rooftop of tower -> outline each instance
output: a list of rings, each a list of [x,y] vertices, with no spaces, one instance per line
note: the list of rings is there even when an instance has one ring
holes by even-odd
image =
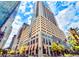
[[[55,18],[53,13],[49,7],[49,6],[44,3],[46,2],[41,1],[37,1],[35,4],[34,13],[33,18],[30,20],[34,21],[37,16],[43,16],[47,18],[51,21],[57,26],[58,26]]]

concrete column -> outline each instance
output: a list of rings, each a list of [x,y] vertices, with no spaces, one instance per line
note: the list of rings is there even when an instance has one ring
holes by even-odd
[[[42,43],[41,32],[39,32],[38,41],[38,56],[41,57],[43,56],[43,52]]]
[[[30,49],[29,47],[28,54],[29,56],[30,53]]]
[[[34,47],[34,55],[36,55],[36,44]],[[35,45],[36,43],[36,38],[35,40]]]
[[[51,56],[49,46],[48,49],[49,56]]]
[[[34,55],[36,55],[36,49],[34,49]]]
[[[32,49],[30,53],[31,53],[32,56]]]

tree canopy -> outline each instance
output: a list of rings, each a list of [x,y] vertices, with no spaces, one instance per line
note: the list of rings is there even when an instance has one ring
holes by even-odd
[[[52,50],[55,51],[60,51],[60,53],[63,49],[64,51],[64,46],[55,42],[53,42],[51,46]]]

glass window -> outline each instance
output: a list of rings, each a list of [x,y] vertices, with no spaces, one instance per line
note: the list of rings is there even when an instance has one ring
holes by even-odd
[[[33,45],[35,42],[35,40],[33,40]]]
[[[49,41],[49,45],[51,45],[50,39]]]
[[[29,46],[29,41],[28,44]]]
[[[46,44],[48,44],[48,40],[46,38]]]
[[[35,35],[38,36],[38,35],[39,34]]]
[[[58,43],[61,43],[60,39]]]
[[[32,45],[32,40],[31,43]]]
[[[44,35],[46,34],[42,33],[43,36],[46,36]]]
[[[0,26],[2,26],[6,21],[13,12],[18,3],[19,2],[13,1],[4,1],[2,2],[1,0],[0,5]]]
[[[45,38],[43,38],[43,43],[45,43]]]
[[[38,38],[37,37],[36,42],[38,42]]]
[[[46,54],[46,48],[45,50],[43,45],[43,54]]]

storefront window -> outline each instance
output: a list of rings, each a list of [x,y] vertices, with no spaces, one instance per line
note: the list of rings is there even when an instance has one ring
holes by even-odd
[[[29,41],[28,44],[29,46]]]
[[[46,38],[46,44],[48,44],[48,40]]]
[[[33,40],[33,45],[35,42],[35,40]]]
[[[36,49],[36,54],[38,54],[38,45]]]
[[[32,45],[32,40],[31,43]]]
[[[38,42],[38,38],[37,37],[36,42]]]
[[[43,43],[45,43],[45,38],[43,38]]]
[[[51,45],[50,39],[49,41],[49,45]]]
[[[46,51],[43,45],[43,54],[46,54]]]

